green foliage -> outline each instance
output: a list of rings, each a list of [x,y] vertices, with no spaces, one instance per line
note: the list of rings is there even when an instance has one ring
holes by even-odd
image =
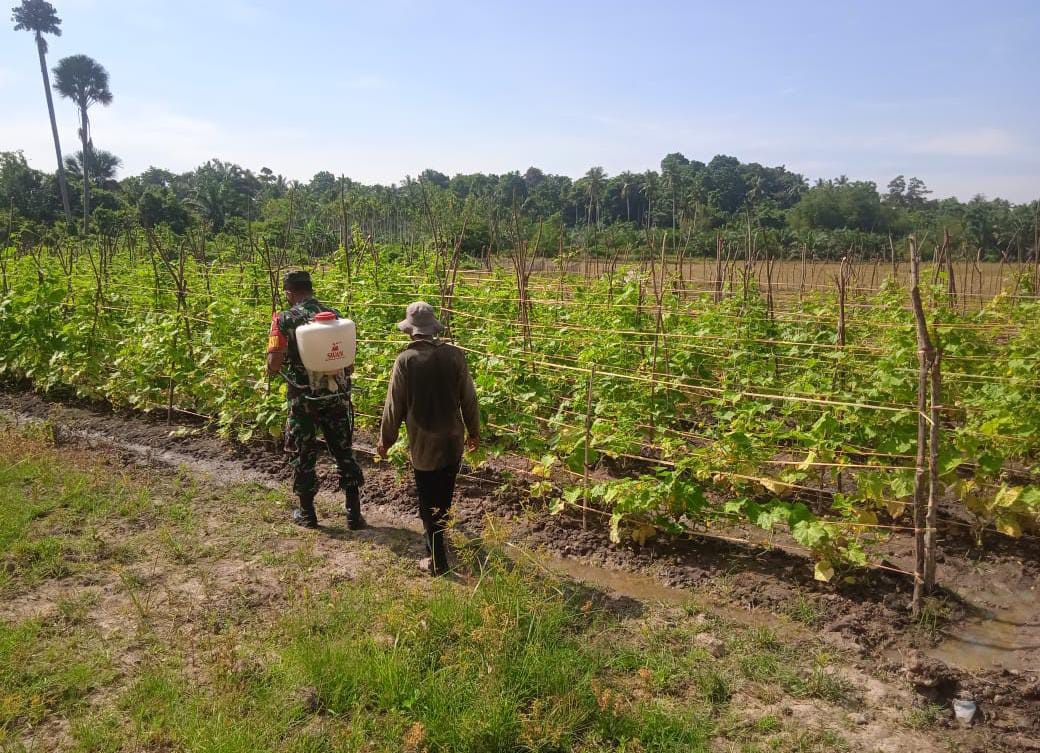
[[[789,303],[780,317],[771,313],[756,287],[728,292],[721,301],[679,299],[671,285],[664,291],[661,327],[668,335],[655,343],[655,322],[645,309],[648,282],[639,269],[622,269],[600,279],[541,277],[528,335],[519,324],[514,279],[502,270],[460,275],[453,294],[452,335],[469,352],[492,450],[541,460],[530,471],[530,495],[558,513],[578,504],[605,510],[614,542],[745,523],[757,529],[750,538],[767,543],[782,532],[814,556],[816,578],[828,580],[845,565],[865,565],[886,524],[907,525],[916,445],[916,347],[906,291],[893,282],[851,315],[848,347],[836,346],[834,295],[814,294]],[[0,295],[0,375],[29,380],[38,388],[146,411],[176,411],[205,420],[223,435],[243,441],[278,438],[284,419],[281,383],[265,378],[263,356],[272,307],[270,276],[261,256],[236,257],[237,241],[229,235],[209,251],[224,263],[190,254],[164,231],[147,253],[102,254],[103,246],[78,255],[71,277],[57,254],[12,255],[5,265],[10,288]],[[1040,331],[1038,303],[998,298],[977,313],[950,308],[942,290],[925,290],[944,358],[944,405],[951,406],[942,444],[943,493],[963,503],[982,527],[1017,535],[1037,525],[1039,510],[1035,447],[1040,424],[1040,394],[1034,377]],[[357,321],[360,337],[354,396],[361,424],[375,427],[393,358],[405,341],[394,327],[407,303],[420,297],[438,303],[441,293],[432,255],[407,248],[367,247],[357,234],[348,278],[343,252],[312,267],[319,297]],[[178,296],[176,269],[184,263],[186,294]],[[560,284],[566,284],[569,305],[553,305]],[[586,461],[598,472],[587,486],[582,480]],[[94,273],[104,255],[101,283]]]
[[[792,225],[797,229],[809,230],[820,229],[828,230],[851,229],[869,232],[887,232],[890,228],[883,213],[882,203],[873,182],[859,182],[825,181],[808,191],[791,213]]]
[[[180,233],[196,222],[216,234],[229,233],[241,244],[265,241],[277,249],[304,248],[313,256],[330,257],[356,223],[361,240],[399,246],[420,241],[450,244],[459,239],[464,252],[478,257],[513,247],[518,233],[531,241],[541,228],[541,256],[585,254],[610,257],[622,248],[665,245],[673,252],[685,244],[687,256],[714,256],[717,235],[729,246],[749,239],[776,257],[794,258],[803,246],[812,257],[837,259],[850,252],[887,259],[891,255],[890,237],[914,233],[920,238],[940,238],[947,229],[964,243],[963,253],[994,259],[1026,259],[1034,251],[1037,202],[1018,204],[977,196],[965,203],[954,198],[936,199],[919,178],[895,177],[882,197],[874,183],[839,177],[809,187],[804,177],[781,166],[765,166],[718,154],[705,164],[675,152],[662,158],[659,171],[608,173],[595,166],[576,179],[530,167],[523,173],[445,175],[432,169],[392,185],[364,185],[322,170],[307,183],[288,180],[265,167],[258,171],[215,159],[181,175],[157,168],[114,181],[118,158],[98,150],[87,162],[90,185],[104,186],[108,209],[138,210],[143,227],[166,223]],[[1,212],[13,205],[21,218],[53,224],[63,210],[54,175],[18,167],[5,179],[0,163]],[[111,97],[104,68],[83,55],[59,63],[56,87],[82,107],[81,117],[92,102],[106,103]],[[82,187],[82,156],[70,158],[70,178]],[[93,144],[84,143],[80,153],[93,153]]]

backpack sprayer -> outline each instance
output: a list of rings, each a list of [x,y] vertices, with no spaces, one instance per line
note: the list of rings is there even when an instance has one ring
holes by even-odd
[[[316,314],[311,322],[300,326],[295,331],[296,344],[303,364],[308,374],[309,384],[312,394],[317,394],[325,386],[330,393],[338,394],[341,390],[341,379],[345,369],[353,366],[356,356],[356,325],[352,320],[338,318],[334,312],[326,311]]]

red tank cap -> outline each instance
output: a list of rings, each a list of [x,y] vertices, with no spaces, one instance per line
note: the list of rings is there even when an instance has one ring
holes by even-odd
[[[336,320],[338,318],[334,312],[327,311],[325,312],[321,312],[315,315],[314,320],[324,322]]]

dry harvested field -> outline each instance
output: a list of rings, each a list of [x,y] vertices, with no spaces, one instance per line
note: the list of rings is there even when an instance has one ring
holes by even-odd
[[[1038,267],[1031,262],[1000,262],[958,259],[951,262],[959,307],[976,309],[985,305],[998,295],[1024,300],[1036,300]],[[791,299],[797,301],[814,293],[835,293],[842,268],[842,262],[821,260],[808,256],[804,261],[799,258],[754,262],[751,276],[763,293],[772,285],[775,300],[780,304]],[[583,261],[570,258],[562,263],[556,258],[539,258],[532,263],[535,274],[546,285],[563,270],[568,274],[591,278],[634,268],[651,268],[649,257],[619,258],[615,260],[593,257]],[[849,297],[869,300],[886,280],[894,280],[903,285],[910,284],[911,266],[905,258],[895,262],[881,258],[869,261],[856,260],[850,263]],[[680,262],[674,255],[665,258],[666,275],[691,299],[714,292],[719,275],[715,258],[704,257]],[[723,263],[721,278],[726,288],[740,287],[745,269],[745,260],[737,259]],[[924,261],[921,265],[921,279],[947,285],[949,267]],[[507,267],[507,260],[498,263]]]

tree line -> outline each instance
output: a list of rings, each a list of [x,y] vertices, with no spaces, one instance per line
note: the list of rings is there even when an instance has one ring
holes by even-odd
[[[596,166],[577,179],[532,167],[499,175],[482,173],[447,175],[431,168],[390,185],[365,185],[323,170],[306,182],[291,181],[264,166],[258,171],[215,159],[183,174],[152,167],[140,174],[117,179],[121,161],[114,153],[94,146],[88,110],[113,101],[108,72],[87,55],[66,56],[55,66],[53,90],[77,104],[80,150],[63,155],[54,113],[48,69],[46,35],[61,36],[61,21],[47,0],[24,0],[13,11],[14,29],[34,34],[55,147],[56,169],[54,173],[33,169],[20,152],[0,152],[0,241],[26,243],[49,234],[112,235],[129,229],[162,227],[177,235],[196,229],[214,236],[263,238],[273,244],[324,255],[355,236],[391,244],[457,241],[463,250],[474,255],[495,253],[537,237],[541,254],[551,255],[576,246],[597,250],[664,242],[692,254],[715,253],[715,236],[742,241],[747,248],[766,243],[782,254],[806,247],[818,255],[895,253],[892,240],[909,234],[938,238],[947,230],[972,254],[983,258],[1032,259],[1040,246],[1040,200],[1022,205],[978,195],[965,203],[954,198],[936,199],[918,177],[895,176],[882,191],[875,183],[841,177],[813,182],[783,166],[764,166],[721,154],[704,163],[677,152],[663,157],[659,169],[610,175]]]

